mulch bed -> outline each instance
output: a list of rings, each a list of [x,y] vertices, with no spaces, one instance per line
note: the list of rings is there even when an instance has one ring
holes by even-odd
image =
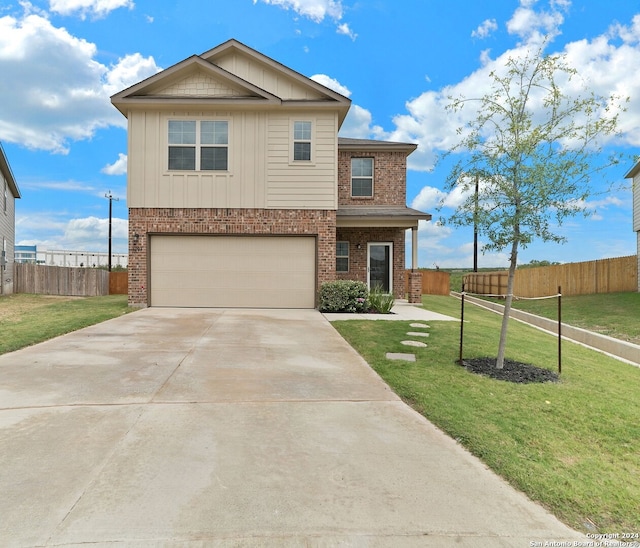
[[[463,365],[468,371],[490,377],[496,379],[516,383],[534,383],[555,382],[559,382],[559,377],[556,372],[529,364],[504,359],[504,368],[500,369],[496,369],[496,358],[484,357],[466,360],[463,360]]]

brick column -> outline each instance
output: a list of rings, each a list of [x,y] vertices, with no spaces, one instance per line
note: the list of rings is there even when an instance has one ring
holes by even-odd
[[[422,303],[422,273],[418,271],[412,271],[408,273],[409,277],[409,292],[408,299],[409,303]]]

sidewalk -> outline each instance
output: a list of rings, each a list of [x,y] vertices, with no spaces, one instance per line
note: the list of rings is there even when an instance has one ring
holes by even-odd
[[[460,321],[455,318],[427,310],[420,305],[414,305],[405,300],[399,299],[395,301],[391,314],[365,314],[343,313],[326,313],[322,315],[329,321],[358,320],[380,320],[391,321],[395,320],[406,321]]]

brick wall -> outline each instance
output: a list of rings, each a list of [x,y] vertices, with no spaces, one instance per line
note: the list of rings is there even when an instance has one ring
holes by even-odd
[[[317,285],[335,279],[335,231],[336,215],[335,211],[321,210],[273,210],[251,209],[214,209],[192,208],[187,209],[167,208],[129,208],[129,306],[148,306],[148,286],[149,282],[147,249],[150,234],[204,234],[237,235],[253,234],[260,235],[316,235],[318,244],[317,253]]]
[[[350,254],[349,267],[349,272],[342,272],[336,273],[336,279],[354,280],[367,282],[367,242],[393,242],[393,290],[396,298],[405,298],[405,230],[393,228],[337,228],[336,241],[348,241]],[[357,244],[361,245],[361,249],[357,250]]]
[[[406,206],[406,152],[363,152],[339,151],[338,158],[338,196],[339,204],[343,206],[352,205],[366,206],[371,205],[393,205]],[[374,158],[374,165],[373,198],[351,197],[351,159],[354,157]]]

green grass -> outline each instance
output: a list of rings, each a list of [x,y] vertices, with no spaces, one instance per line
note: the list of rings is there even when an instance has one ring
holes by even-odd
[[[459,322],[431,322],[428,348],[415,348],[416,363],[392,361],[385,359],[386,352],[408,352],[400,343],[410,329],[407,322],[345,321],[332,324],[383,378],[400,397],[480,458],[515,487],[543,505],[568,525],[582,531],[617,533],[623,531],[640,531],[640,454],[638,447],[640,428],[639,369],[577,345],[563,342],[563,371],[560,383],[518,385],[475,375],[458,366]],[[556,370],[556,338],[517,322],[511,322],[507,347],[508,358]],[[465,309],[465,358],[496,355],[501,316],[468,305]],[[424,296],[425,308],[459,318],[459,301],[451,297]]]
[[[17,350],[106,320],[128,312],[127,295],[118,295],[83,298],[55,297],[43,295],[14,294],[0,297],[0,354]]]
[[[567,324],[631,342],[640,345],[640,293],[634,292],[615,293],[562,297],[562,321]],[[558,309],[558,299],[545,299],[543,300],[516,300],[513,304],[514,308],[552,319],[557,319]]]

